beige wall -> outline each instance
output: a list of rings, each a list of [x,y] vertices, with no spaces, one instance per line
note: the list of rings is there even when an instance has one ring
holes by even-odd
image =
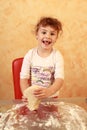
[[[42,16],[52,16],[57,18],[62,21],[63,25],[63,33],[55,45],[55,48],[60,50],[64,57],[65,63],[65,84],[61,91],[61,95],[59,95],[64,97],[79,96],[87,96],[87,0],[35,0],[0,0],[0,99],[7,99],[14,98],[13,89],[12,75],[11,64],[13,59],[15,58],[24,56],[27,51],[31,48],[37,45],[37,43],[35,37],[33,33],[34,26],[37,22],[38,19]]]

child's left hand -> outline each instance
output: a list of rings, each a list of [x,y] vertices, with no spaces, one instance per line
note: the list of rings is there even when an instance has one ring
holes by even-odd
[[[39,89],[35,90],[33,94],[38,98],[41,99],[47,98],[52,95],[51,94],[51,93],[49,89],[49,88],[42,87]]]

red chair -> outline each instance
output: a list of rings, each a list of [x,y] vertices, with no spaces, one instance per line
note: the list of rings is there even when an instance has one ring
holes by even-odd
[[[13,77],[14,91],[15,99],[21,99],[22,97],[22,93],[20,87],[20,73],[22,64],[23,58],[18,58],[14,60],[13,59],[12,66],[12,71]]]

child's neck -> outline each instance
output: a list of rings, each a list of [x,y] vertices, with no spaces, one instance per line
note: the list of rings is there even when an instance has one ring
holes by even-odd
[[[54,49],[48,49],[50,50],[43,49],[38,47],[37,50],[38,55],[42,57],[48,57],[51,53],[53,50]]]

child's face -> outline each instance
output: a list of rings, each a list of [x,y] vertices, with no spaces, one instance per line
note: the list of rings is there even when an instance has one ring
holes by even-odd
[[[56,41],[58,36],[58,32],[53,28],[49,26],[43,27],[41,26],[38,31],[37,33],[37,37],[39,45],[43,48],[46,49],[51,49],[54,44]]]

